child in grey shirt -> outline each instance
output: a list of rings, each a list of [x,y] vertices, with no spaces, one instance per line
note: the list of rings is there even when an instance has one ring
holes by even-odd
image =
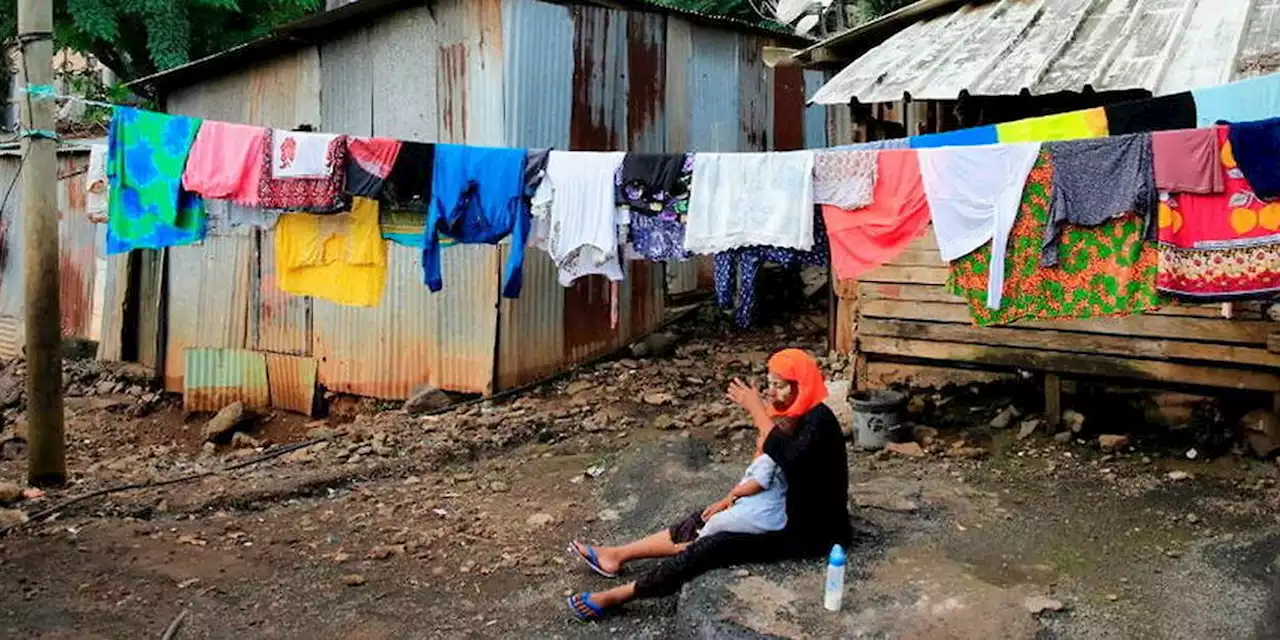
[[[742,479],[724,500],[709,507],[704,514],[704,525],[699,532],[699,538],[719,533],[734,533],[757,534],[781,530],[785,527],[787,520],[785,499],[787,490],[784,475],[773,459],[757,450],[757,455],[746,470]]]

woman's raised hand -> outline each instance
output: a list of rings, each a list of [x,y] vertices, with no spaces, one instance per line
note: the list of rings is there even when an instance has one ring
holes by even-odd
[[[741,379],[735,378],[730,385],[726,394],[727,398],[747,411],[754,416],[760,413],[767,413],[767,409],[759,391],[755,388],[744,383]]]

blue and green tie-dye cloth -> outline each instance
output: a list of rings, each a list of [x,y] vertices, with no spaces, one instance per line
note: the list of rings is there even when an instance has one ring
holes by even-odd
[[[110,124],[108,139],[108,176],[110,185],[107,253],[114,254],[140,248],[157,248],[193,243],[203,239],[205,232],[205,213],[202,199],[181,189],[182,176],[189,151],[201,124],[201,120],[117,106]]]

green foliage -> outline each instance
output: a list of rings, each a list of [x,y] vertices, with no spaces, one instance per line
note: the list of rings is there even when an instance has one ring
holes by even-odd
[[[272,28],[307,15],[321,8],[322,0],[54,0],[55,38],[58,45],[94,55],[125,81],[183,64],[266,34]],[[0,0],[0,33],[16,36],[16,0]]]

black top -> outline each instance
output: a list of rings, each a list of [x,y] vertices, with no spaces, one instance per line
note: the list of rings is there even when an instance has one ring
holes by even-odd
[[[1193,96],[1189,91],[1154,98],[1121,103],[1105,107],[1110,135],[1114,136],[1135,133],[1142,133],[1158,131],[1196,128],[1197,113]]]
[[[434,145],[426,143],[404,142],[383,187],[383,197],[391,210],[426,212],[432,192],[434,161]]]
[[[785,531],[797,538],[813,544],[827,546],[837,543],[848,546],[852,536],[848,510],[848,465],[846,444],[837,419],[832,411],[824,404],[820,404],[799,419],[794,432],[789,435],[776,427],[766,439],[763,449],[782,469],[787,483],[786,507],[788,520]]]

